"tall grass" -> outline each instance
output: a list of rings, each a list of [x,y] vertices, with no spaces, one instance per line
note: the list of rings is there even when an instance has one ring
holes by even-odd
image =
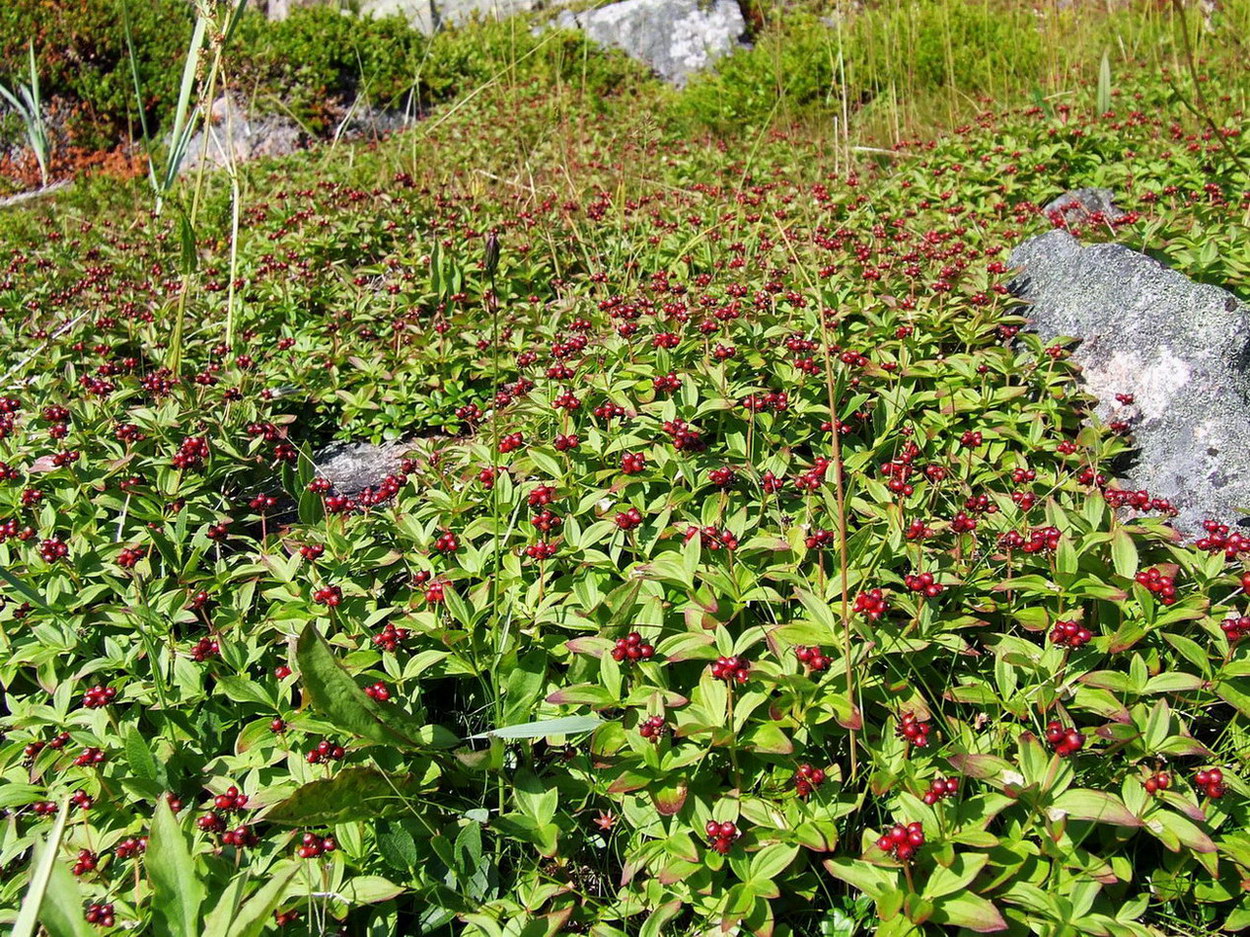
[[[16,92],[0,83],[0,97],[7,101],[20,118],[23,125],[25,138],[37,161],[43,186],[48,185],[51,143],[44,117],[36,59],[32,40],[28,45],[29,61],[29,75],[27,84],[18,85]]]

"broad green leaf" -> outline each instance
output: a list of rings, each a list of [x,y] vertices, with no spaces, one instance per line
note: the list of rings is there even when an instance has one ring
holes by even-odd
[[[312,781],[298,788],[291,796],[272,807],[264,816],[267,821],[288,826],[322,826],[358,820],[367,820],[406,814],[415,815],[414,802],[434,788],[440,772],[436,764],[430,761],[423,775],[407,774],[388,774],[376,768],[360,766],[343,769],[331,778]]]
[[[1127,827],[1142,827],[1142,821],[1129,810],[1118,796],[1107,792],[1080,788],[1067,790],[1053,801],[1047,812],[1053,817],[1064,814],[1074,819],[1092,821]]]
[[[153,885],[154,930],[158,937],[200,937],[200,912],[205,894],[204,885],[198,877],[184,833],[165,799],[161,798],[157,803],[145,863]]]
[[[956,895],[949,895],[935,902],[930,920],[935,923],[964,928],[979,933],[990,933],[1006,930],[1008,925],[994,904],[984,898],[969,892]]]
[[[469,737],[475,739],[491,737],[502,739],[526,739],[552,736],[577,735],[592,731],[604,721],[600,717],[591,715],[554,718],[494,729]]]

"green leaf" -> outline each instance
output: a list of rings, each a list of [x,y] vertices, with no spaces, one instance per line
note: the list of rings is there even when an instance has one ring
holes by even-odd
[[[1141,820],[1128,809],[1120,798],[1107,792],[1080,788],[1067,790],[1053,801],[1047,812],[1055,819],[1059,813],[1065,814],[1074,819],[1098,822],[1127,827],[1139,827],[1143,825]]]
[[[93,931],[83,917],[83,896],[76,879],[65,865],[59,862],[54,864],[40,910],[40,921],[51,937],[91,937]]]
[[[878,899],[896,884],[896,875],[860,859],[840,858],[826,859],[823,864],[830,874],[876,899]]]
[[[411,717],[393,707],[386,711],[361,690],[350,675],[333,655],[328,644],[313,622],[308,622],[297,642],[296,656],[302,679],[314,707],[324,714],[340,729],[381,744],[400,748],[423,748],[431,743],[418,737],[428,728],[415,724]]]
[[[769,881],[779,876],[793,861],[798,854],[800,847],[775,843],[766,846],[754,855],[751,860],[749,874],[751,880],[760,882]]]
[[[1136,547],[1133,539],[1123,527],[1117,527],[1111,538],[1111,549],[1114,569],[1118,575],[1131,579],[1136,575],[1139,561]]]
[[[159,937],[197,937],[200,933],[200,912],[205,893],[203,884],[198,877],[185,836],[165,799],[161,798],[157,803],[145,863],[153,884],[153,908],[155,932]]]
[[[69,801],[65,800],[62,804],[48,837],[36,851],[29,883],[10,937],[33,937],[46,899],[55,904],[58,899],[49,895],[49,884],[55,868],[59,867],[57,856],[69,813]],[[78,915],[81,920],[81,905],[78,906]],[[62,937],[57,933],[53,932],[53,937]]]
[[[592,715],[583,715],[548,719],[512,726],[497,728],[469,737],[475,739],[491,737],[502,739],[526,739],[552,736],[577,735],[592,731],[604,721],[600,717]]]
[[[936,902],[930,920],[935,923],[966,928],[978,933],[989,933],[1006,930],[1008,926],[998,909],[989,901],[968,891],[961,894],[947,896]]]
[[[973,881],[990,859],[986,853],[959,853],[949,867],[940,865],[935,868],[924,885],[923,896],[935,900],[961,892]]]
[[[124,746],[127,762],[136,777],[149,782],[157,782],[164,772],[158,772],[157,763],[144,737],[134,725],[129,725],[124,740]]]
[[[237,900],[220,900],[204,921],[203,937],[257,937],[271,920],[273,913],[286,897],[288,885],[300,869],[297,863],[288,860],[277,870],[268,872],[264,883],[252,896],[241,903]],[[233,890],[240,898],[250,879],[250,872],[244,871],[237,874],[226,892]]]
[[[286,799],[273,806],[265,815],[266,821],[289,826],[322,826],[353,821],[414,814],[413,801],[433,789],[440,773],[438,767],[431,761],[423,775],[409,774],[388,774],[376,768],[361,766],[344,769],[331,778],[317,780],[303,785]]]

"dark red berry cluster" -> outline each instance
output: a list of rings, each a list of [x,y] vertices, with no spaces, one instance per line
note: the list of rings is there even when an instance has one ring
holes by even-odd
[[[1149,793],[1154,794],[1161,791],[1167,790],[1171,784],[1171,776],[1165,772],[1160,771],[1148,777],[1144,783],[1145,790]]]
[[[1152,568],[1138,573],[1135,578],[1137,582],[1156,595],[1161,604],[1170,605],[1175,602],[1175,590],[1173,577],[1164,575],[1157,569]]]
[[[372,639],[373,643],[385,651],[394,652],[409,638],[409,629],[398,628],[392,623],[387,623]]]
[[[1239,617],[1231,617],[1227,618],[1220,623],[1220,628],[1225,634],[1230,643],[1238,641],[1250,634],[1250,617],[1244,616]]]
[[[96,870],[98,863],[98,858],[97,854],[87,849],[83,849],[78,852],[74,865],[70,868],[74,876],[79,877]]]
[[[924,803],[931,806],[943,799],[955,795],[958,791],[958,779],[937,777],[932,780],[929,788],[922,797]]]
[[[734,842],[740,837],[741,833],[735,823],[728,821],[718,822],[710,821],[706,824],[705,831],[709,841],[709,845],[712,850],[723,855],[730,851]]]
[[[1196,540],[1194,544],[1197,548],[1206,550],[1213,554],[1223,552],[1226,558],[1231,560],[1241,553],[1250,552],[1250,538],[1237,531],[1230,532],[1228,525],[1220,524],[1214,520],[1208,519],[1203,521],[1203,527],[1206,532],[1205,536]]]
[[[82,700],[82,705],[86,708],[91,709],[102,708],[108,705],[115,699],[117,691],[111,687],[96,685],[85,691]]]
[[[666,724],[663,717],[658,715],[649,717],[641,722],[638,727],[638,731],[641,737],[656,744],[666,731]]]
[[[939,595],[944,591],[944,587],[936,581],[934,575],[926,572],[918,574],[907,574],[904,578],[904,583],[909,590],[931,598]]]
[[[720,656],[711,666],[711,675],[715,678],[729,682],[746,683],[749,678],[750,670],[750,662],[744,658],[733,656]]]
[[[1195,781],[1198,788],[1208,797],[1212,799],[1221,799],[1227,791],[1222,770],[1218,768],[1211,768],[1196,772]]]
[[[931,727],[927,722],[921,722],[915,714],[910,712],[902,714],[896,731],[898,736],[912,745],[922,748],[928,746],[928,738]]]
[[[376,701],[384,702],[390,700],[391,696],[389,688],[382,681],[378,681],[364,688],[365,694]]]
[[[343,599],[342,589],[336,585],[332,585],[315,590],[313,594],[313,600],[318,604],[331,608],[339,607]]]
[[[642,453],[624,453],[621,457],[621,470],[623,474],[630,475],[634,475],[639,474],[645,470],[646,466],[646,456]]]
[[[110,903],[92,903],[86,908],[84,916],[87,923],[101,927],[110,928],[115,925],[114,906]]]
[[[221,841],[223,845],[232,846],[236,848],[244,848],[253,847],[259,843],[259,838],[253,830],[245,825],[241,825],[221,834]]]
[[[332,837],[320,837],[310,832],[303,834],[300,845],[296,851],[297,857],[305,859],[318,858],[326,853],[336,851],[338,842]]]
[[[1076,649],[1088,644],[1092,637],[1091,631],[1076,621],[1061,621],[1056,623],[1049,635],[1049,640],[1054,645]]]
[[[720,529],[713,526],[697,527],[692,525],[687,528],[682,541],[687,542],[696,536],[700,537],[700,543],[703,548],[713,551],[723,549],[731,551],[738,547],[739,542],[736,536],[726,529]]]
[[[620,512],[615,515],[614,522],[619,529],[627,531],[632,530],[641,525],[643,517],[640,511],[636,507],[632,507],[627,510]]]
[[[344,747],[334,744],[327,740],[323,739],[313,749],[307,752],[306,759],[309,764],[320,764],[340,760],[346,755]]]
[[[639,632],[631,632],[624,637],[617,639],[611,653],[612,658],[617,661],[629,661],[648,660],[654,656],[655,650],[651,644],[644,642]]]
[[[132,837],[124,840],[117,844],[114,849],[114,853],[117,860],[121,861],[142,854],[146,851],[148,843],[148,836],[144,836],[136,838]]]
[[[854,611],[874,621],[878,620],[888,612],[889,608],[888,604],[881,589],[876,588],[860,594],[855,598]]]
[[[918,849],[925,844],[925,839],[922,824],[918,822],[914,822],[907,825],[897,824],[877,840],[877,846],[901,862],[909,862],[915,855]]]
[[[797,796],[801,799],[805,799],[810,796],[814,789],[822,785],[826,779],[826,773],[822,768],[817,768],[805,763],[798,766],[795,776],[795,787]]]
[[[795,657],[813,672],[822,672],[829,667],[830,661],[818,646],[797,646],[794,650]]]
[[[194,644],[189,652],[190,659],[201,663],[209,659],[220,655],[220,645],[218,641],[210,638],[205,637],[200,639]]]
[[[210,445],[205,437],[189,437],[183,441],[178,451],[171,460],[172,467],[182,470],[190,470],[202,468],[204,461],[210,457]]]
[[[1065,727],[1058,721],[1052,720],[1046,725],[1045,736],[1053,751],[1061,757],[1067,757],[1081,750],[1085,743],[1085,737],[1075,728]]]

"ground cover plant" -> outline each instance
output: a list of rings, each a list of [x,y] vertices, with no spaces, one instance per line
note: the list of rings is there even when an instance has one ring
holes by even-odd
[[[0,921],[34,932],[28,890],[45,889],[39,922],[51,934],[639,934],[1195,934],[1250,927],[1247,755],[1250,540],[1234,525],[1177,536],[1165,501],[1112,480],[1132,453],[1132,425],[1098,425],[1062,342],[1039,342],[1009,290],[1011,246],[1060,222],[1039,206],[1068,187],[1110,185],[1129,215],[1072,231],[1137,247],[1247,296],[1245,77],[1214,56],[1192,77],[1158,58],[1117,65],[1113,87],[1090,65],[1070,96],[992,105],[943,135],[860,154],[800,124],[734,137],[690,134],[683,103],[652,85],[590,109],[575,86],[504,80],[392,140],[241,167],[237,183],[208,176],[195,226],[174,207],[156,216],[141,185],[89,179],[58,203],[8,213],[0,265],[0,326],[6,345],[0,413],[0,732]],[[339,493],[320,475],[313,454],[330,439],[410,439],[404,465],[363,492]]]

